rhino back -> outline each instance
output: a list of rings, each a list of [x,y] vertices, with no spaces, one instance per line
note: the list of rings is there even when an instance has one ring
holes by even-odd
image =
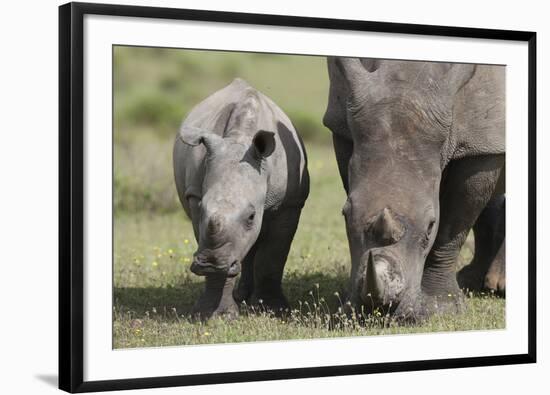
[[[442,155],[447,161],[467,156],[494,154],[503,154],[505,150],[505,68],[501,66],[481,65],[476,65],[474,72],[464,85],[454,96],[454,104],[452,110],[452,126],[446,143],[442,148]],[[353,140],[347,123],[347,111],[346,100],[350,95],[350,91],[342,75],[341,71],[336,65],[335,59],[328,58],[328,67],[330,82],[329,100],[323,122],[336,135]],[[377,83],[386,85],[369,86],[364,88],[373,91],[381,91],[386,90],[391,93],[394,87],[382,78]],[[400,62],[392,61],[393,66],[403,64],[404,66],[430,64],[425,62]],[[465,74],[471,73],[471,65],[453,65],[459,71],[463,69]],[[445,81],[441,81],[437,85],[443,85]]]

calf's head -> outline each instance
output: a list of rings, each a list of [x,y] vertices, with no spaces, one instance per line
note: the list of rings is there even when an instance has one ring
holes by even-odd
[[[274,133],[260,130],[251,138],[238,133],[229,134],[225,137],[204,130],[188,127],[181,127],[180,136],[185,143],[193,146],[202,144],[206,152],[204,167],[204,176],[201,195],[190,193],[186,196],[191,207],[197,207],[195,211],[199,213],[198,226],[195,230],[198,241],[198,246],[190,269],[197,275],[224,274],[230,277],[237,275],[241,269],[241,262],[257,239],[261,228],[267,189],[267,177],[265,169],[265,159],[272,154],[275,148]]]
[[[351,291],[353,303],[392,310],[402,315],[414,315],[419,310],[422,277],[425,260],[434,242],[439,223],[439,188],[447,157],[446,151],[452,149],[451,130],[454,96],[472,75],[474,67],[456,67],[449,64],[385,61],[341,58],[331,60],[331,83],[342,86],[340,101],[344,119],[353,139],[353,150],[348,169],[348,198],[343,209],[352,259]],[[330,127],[330,122],[325,116],[325,123]]]

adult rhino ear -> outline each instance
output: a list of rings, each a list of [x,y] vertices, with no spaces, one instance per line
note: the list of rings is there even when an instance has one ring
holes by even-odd
[[[179,136],[184,143],[192,146],[196,146],[200,144],[204,144],[207,150],[210,152],[214,151],[221,142],[222,138],[214,133],[204,129],[188,126],[182,126],[179,131]]]
[[[476,65],[472,64],[453,64],[449,70],[447,74],[446,78],[448,82],[449,89],[449,93],[452,95],[456,94],[462,87],[464,87],[473,76],[476,69]]]
[[[258,158],[266,158],[270,156],[274,152],[276,144],[274,136],[276,135],[273,132],[261,130],[257,132],[252,141],[252,145]]]
[[[369,72],[366,68],[371,68],[374,72],[379,66],[378,62],[372,61],[371,63],[369,59],[363,59],[358,58],[333,58],[336,66],[346,81],[349,88],[353,90],[356,87],[368,77]]]

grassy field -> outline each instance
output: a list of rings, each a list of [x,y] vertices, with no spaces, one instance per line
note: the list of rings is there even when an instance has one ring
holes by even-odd
[[[328,131],[321,122],[327,99],[328,81],[324,59],[315,57],[205,52],[168,49],[115,47],[114,55],[114,275],[113,338],[115,348],[294,339],[505,328],[505,301],[489,295],[468,296],[466,313],[454,316],[436,316],[419,326],[397,326],[381,313],[359,324],[360,311],[349,317],[342,314],[350,263],[349,253],[341,209],[345,199]],[[192,106],[237,76],[243,78],[275,100],[290,117],[303,138],[308,152],[311,189],[286,266],[283,285],[292,309],[291,315],[283,319],[274,318],[262,308],[243,307],[241,317],[233,321],[214,319],[204,323],[190,321],[187,315],[202,289],[202,278],[192,274],[189,268],[196,246],[191,225],[179,203],[173,179],[171,154],[174,136],[180,122]],[[461,252],[461,265],[469,261],[473,251],[468,247]]]
[[[399,326],[389,323],[383,316],[370,318],[365,325],[358,325],[357,320],[342,317],[339,313],[349,274],[349,255],[343,219],[340,213],[344,195],[330,147],[311,145],[308,149],[310,158],[311,190],[286,266],[284,278],[284,289],[293,310],[292,315],[284,320],[273,318],[266,311],[244,308],[245,314],[237,320],[228,322],[218,319],[202,323],[192,322],[187,318],[192,305],[202,290],[202,278],[192,274],[189,269],[191,258],[196,246],[191,225],[182,210],[173,213],[151,214],[146,212],[117,215],[115,223],[115,275],[114,344],[115,348],[268,340],[298,339],[343,336],[503,328],[505,301],[485,294],[467,298],[468,309],[465,314],[457,316],[436,316],[419,326]],[[471,257],[471,250],[464,248],[461,258],[466,261]]]

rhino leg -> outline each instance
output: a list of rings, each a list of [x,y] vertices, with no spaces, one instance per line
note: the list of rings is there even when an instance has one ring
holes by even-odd
[[[505,213],[504,198],[502,195],[491,200],[477,220],[474,226],[475,244],[475,253],[471,263],[458,272],[458,281],[461,288],[466,290],[477,291],[484,289],[490,289],[501,292],[504,292],[504,262],[505,256],[504,252],[505,224],[504,217]]]
[[[285,264],[298,223],[301,211],[301,208],[284,208],[271,218],[269,218],[265,233],[259,243],[254,262],[254,293],[251,299],[251,303],[255,304],[259,302],[268,309],[278,314],[288,308],[288,303],[283,293],[281,283]]]
[[[242,263],[242,269],[239,281],[237,286],[234,291],[233,296],[237,303],[241,303],[244,301],[248,302],[249,299],[253,292],[254,288],[254,259],[256,254],[258,242],[256,242],[250,250],[246,256]]]
[[[485,274],[484,285],[485,289],[490,289],[488,290],[494,291],[501,296],[505,296],[505,240],[503,240],[501,245],[495,257],[492,262],[486,275]]]
[[[238,315],[238,307],[233,298],[233,291],[236,280],[236,277],[228,277],[224,274],[212,274],[205,277],[205,286],[204,291],[195,304],[193,308],[192,315],[201,319],[205,320],[213,316],[223,316],[229,318],[236,318]]]
[[[440,219],[437,237],[427,258],[424,269],[422,283],[422,289],[424,301],[424,307],[427,313],[435,311],[451,311],[455,312],[463,310],[463,295],[458,286],[456,272],[456,263],[460,250],[463,245],[470,230],[487,204],[494,192],[504,160],[503,155],[490,155],[464,158],[451,163],[448,167],[440,191]]]

